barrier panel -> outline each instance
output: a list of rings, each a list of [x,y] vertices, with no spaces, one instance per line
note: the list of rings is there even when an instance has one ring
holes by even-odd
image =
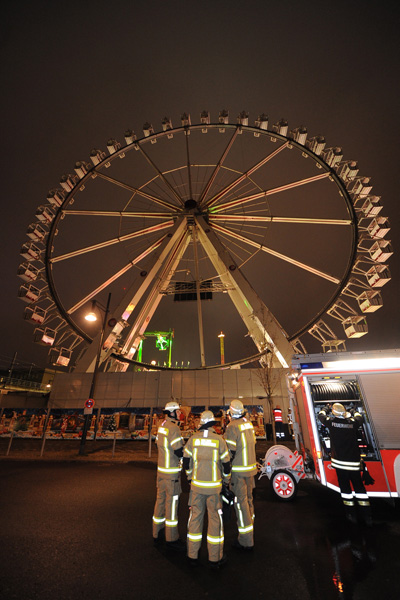
[[[13,439],[43,439],[42,454],[44,450],[45,440],[51,439],[64,440],[79,440],[82,435],[85,417],[83,408],[71,409],[60,408],[44,409],[19,409],[3,408],[0,413],[0,437],[7,437],[11,440],[6,454],[10,452]],[[151,432],[151,440],[155,440],[158,428],[165,418],[161,408],[138,407],[96,408],[91,416],[86,440],[111,440],[115,443],[119,440],[138,440],[149,441],[149,432]],[[186,441],[196,431],[199,425],[200,415],[206,408],[205,406],[181,406],[180,428],[182,432],[182,436]],[[266,430],[264,422],[263,406],[245,406],[247,415],[253,424],[257,439],[266,439]],[[216,418],[215,430],[222,435],[228,422],[226,413],[228,406],[208,406],[207,409],[212,411]]]

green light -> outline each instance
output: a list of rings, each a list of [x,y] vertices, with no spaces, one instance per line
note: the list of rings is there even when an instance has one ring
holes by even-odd
[[[170,341],[166,338],[160,335],[158,337],[157,335],[156,346],[160,351],[164,351],[167,350],[170,344]]]
[[[174,330],[170,330],[168,331],[149,331],[144,332],[142,341],[143,342],[145,338],[154,337],[156,338],[155,344],[157,349],[161,351],[168,350],[168,367],[171,367],[172,343],[173,344]],[[142,351],[142,342],[138,348]],[[141,357],[140,360],[141,363]]]

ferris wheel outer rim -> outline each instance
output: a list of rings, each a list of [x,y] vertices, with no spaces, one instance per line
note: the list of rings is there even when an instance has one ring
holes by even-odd
[[[135,140],[130,144],[126,144],[110,155],[106,155],[97,165],[93,165],[83,177],[78,181],[71,191],[67,193],[62,204],[58,207],[47,236],[45,248],[45,265],[46,279],[50,293],[55,303],[60,316],[66,321],[76,335],[89,344],[94,340],[95,336],[91,337],[70,317],[59,296],[53,279],[51,257],[53,243],[57,230],[57,226],[65,209],[87,180],[93,178],[93,174],[107,163],[111,163],[125,153],[134,150],[136,146],[149,143],[153,140],[178,133],[207,128],[216,129],[245,130],[263,136],[272,137],[286,143],[309,156],[326,171],[333,180],[340,191],[351,219],[352,235],[351,249],[348,259],[347,266],[334,293],[313,319],[287,338],[290,343],[305,334],[324,315],[340,296],[350,277],[357,253],[358,229],[357,216],[346,185],[337,174],[335,170],[326,163],[324,159],[302,144],[289,137],[268,129],[262,129],[253,126],[229,123],[212,123],[208,124],[192,124],[178,127],[154,133]]]

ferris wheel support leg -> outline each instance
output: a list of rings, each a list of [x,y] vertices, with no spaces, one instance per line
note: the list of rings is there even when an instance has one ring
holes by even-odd
[[[112,329],[108,327],[105,334],[105,340],[101,354],[100,365],[105,361],[111,352],[114,344],[127,324],[127,320],[135,308],[170,255],[177,243],[181,242],[185,237],[186,225],[185,220],[179,220],[171,230],[171,237],[166,238],[157,251],[153,254],[151,262],[147,266],[147,273],[143,276],[143,271],[139,273],[135,280],[126,293],[118,306],[111,312],[117,320],[117,324]],[[100,331],[90,345],[77,364],[75,370],[78,372],[93,372],[96,359],[97,348],[100,340]],[[123,347],[129,349],[136,337],[133,325]],[[160,295],[157,304],[154,308],[153,313],[161,298]]]
[[[283,329],[271,312],[259,297],[248,281],[239,269],[233,259],[206,222],[203,217],[199,216],[196,219],[199,240],[223,283],[227,285],[229,295],[239,314],[246,326],[257,348],[261,351],[270,345],[282,367],[287,368],[290,364],[294,350],[287,338]]]
[[[146,296],[144,306],[135,320],[126,338],[123,346],[121,350],[121,354],[128,354],[133,351],[135,352],[150,321],[162,298],[161,290],[169,283],[185,251],[190,240],[186,227],[186,223],[183,221],[183,231],[179,227],[179,233],[168,246],[168,251],[163,255],[163,259],[158,266],[156,278],[153,286]]]

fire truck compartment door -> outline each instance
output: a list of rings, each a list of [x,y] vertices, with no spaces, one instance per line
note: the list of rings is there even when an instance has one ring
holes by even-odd
[[[390,449],[400,449],[400,372],[386,373],[363,373],[358,375],[364,401],[367,406],[376,433],[377,441],[379,448]]]

